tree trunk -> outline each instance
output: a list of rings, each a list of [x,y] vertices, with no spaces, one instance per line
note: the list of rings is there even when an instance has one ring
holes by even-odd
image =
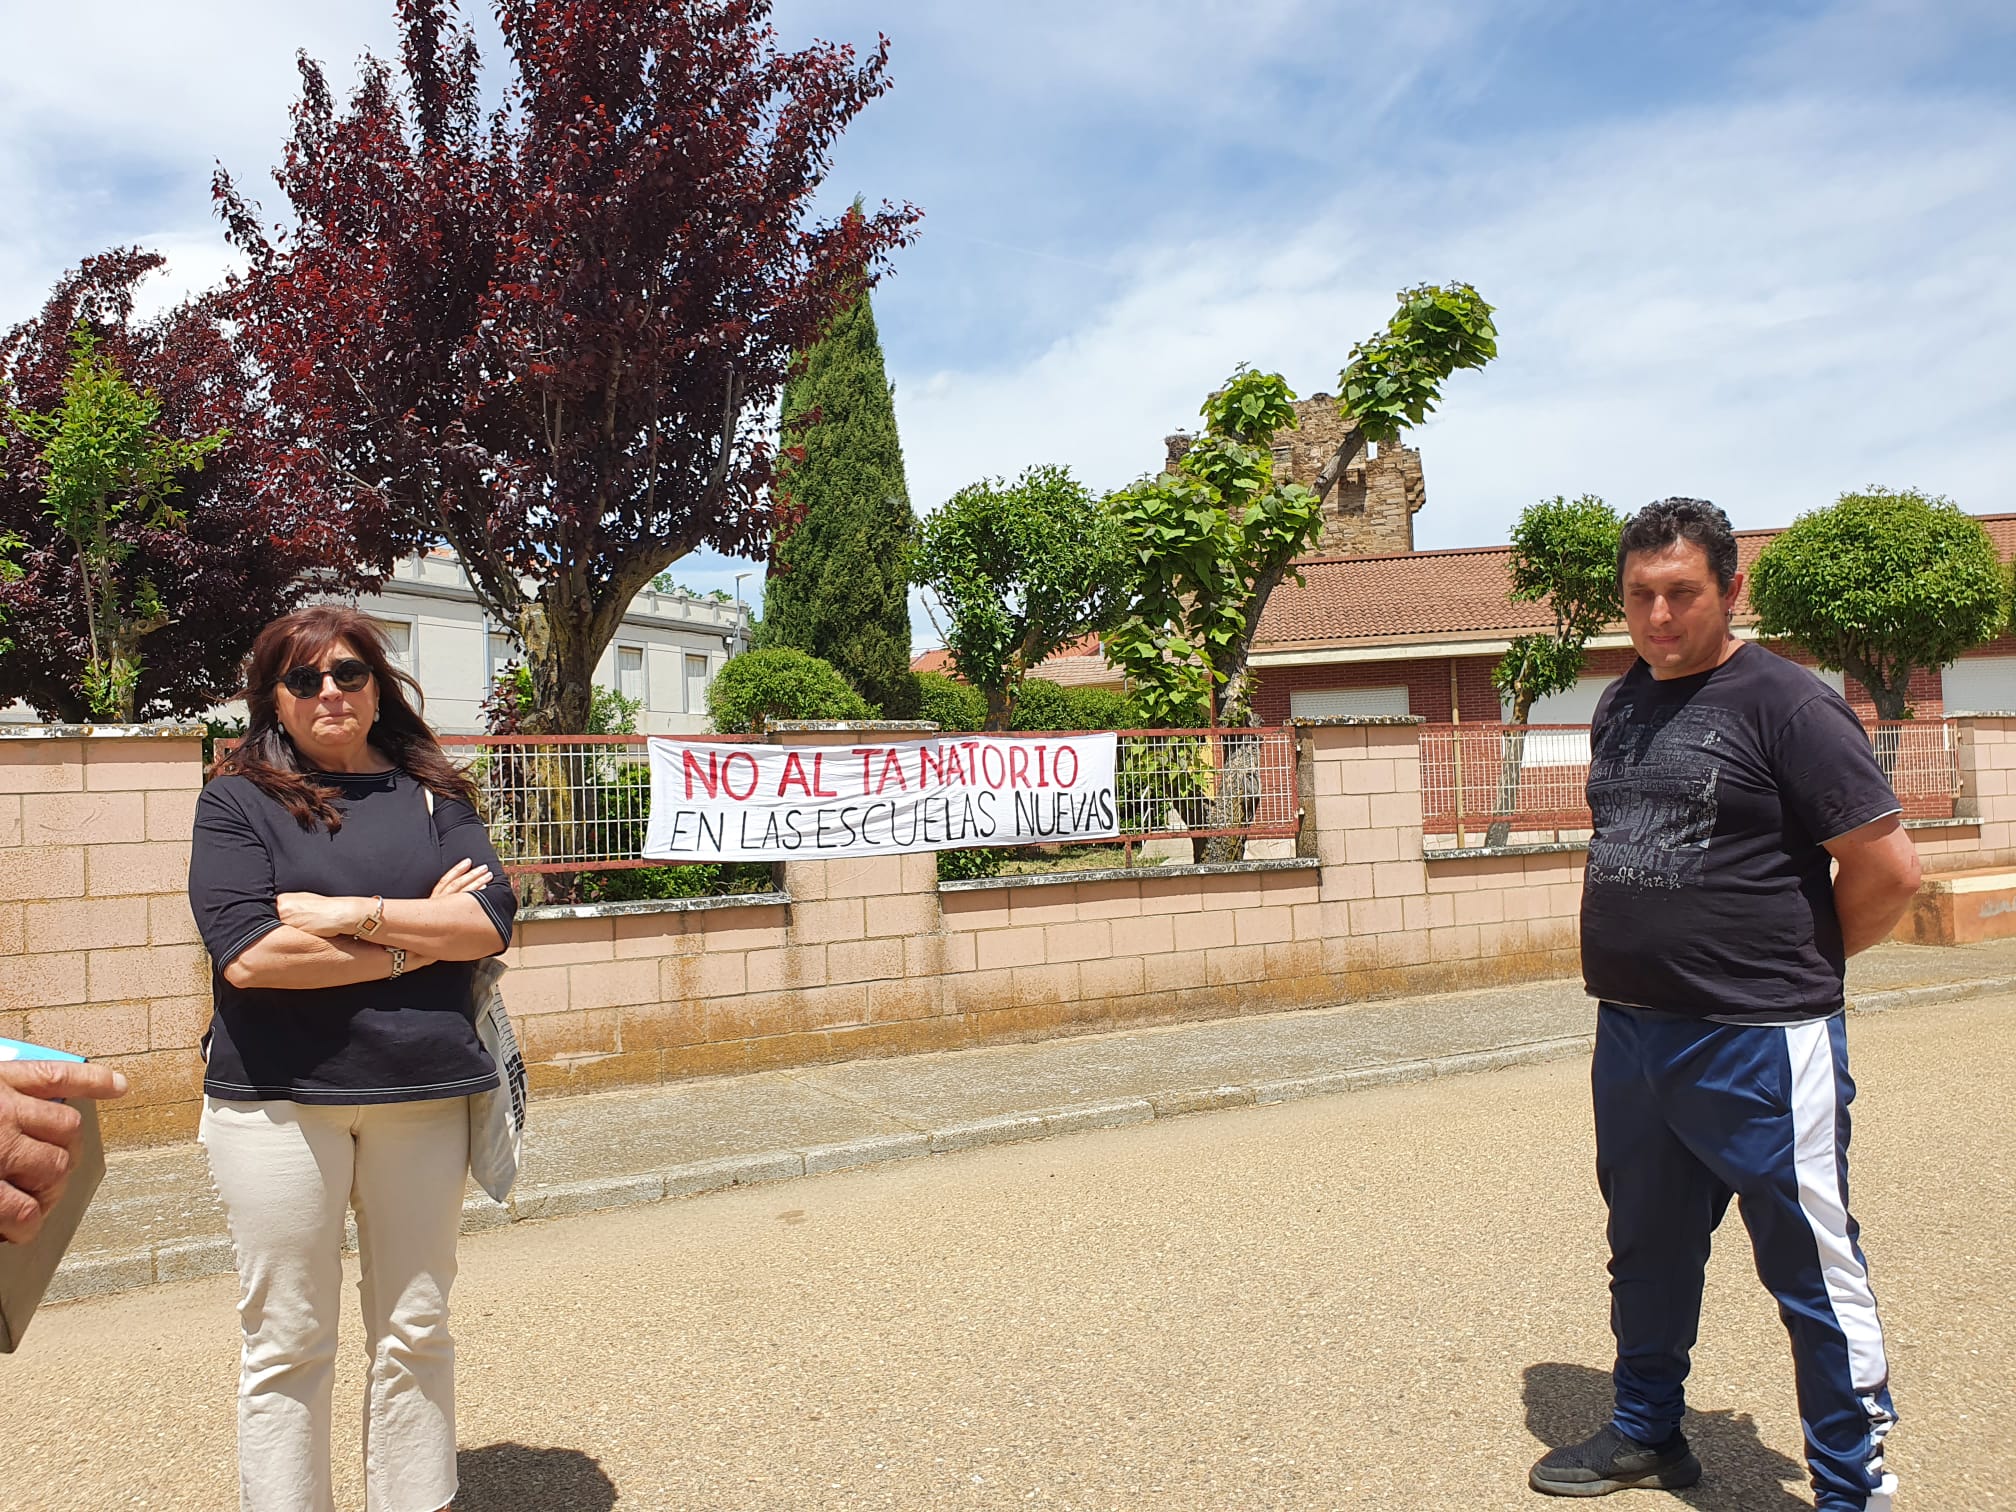
[[[1261,742],[1256,736],[1241,736],[1229,730],[1220,738],[1216,793],[1205,828],[1221,830],[1241,828],[1250,822],[1259,801]],[[1231,863],[1243,858],[1246,836],[1238,834],[1221,834],[1207,837],[1202,861],[1213,863]]]
[[[592,708],[595,665],[602,650],[586,632],[586,613],[549,613],[541,603],[531,603],[521,612],[519,626],[531,678],[533,706],[520,723],[523,733],[561,740],[586,734]],[[576,813],[579,801],[577,762],[536,747],[519,754],[522,786],[517,789],[518,812],[513,816],[519,830],[522,860],[536,862],[579,852],[584,842],[583,823],[587,816]],[[572,872],[535,873],[544,902],[564,902],[576,899],[581,873]]]
[[[985,690],[986,702],[986,713],[982,728],[984,733],[1008,733],[1012,725],[1012,705],[1009,693],[1004,689],[989,688]]]
[[[518,629],[532,683],[532,707],[521,722],[525,733],[556,737],[577,736],[586,733],[592,707],[594,670],[602,649],[586,633],[585,617],[565,612],[549,613],[541,603],[529,603],[520,614]]]
[[[1895,687],[1878,685],[1872,688],[1879,723],[1872,737],[1873,749],[1879,768],[1886,780],[1894,786],[1903,733],[1896,725],[1910,717],[1906,696],[1910,672],[1908,668],[1897,674]]]
[[[1879,727],[1873,734],[1872,742],[1877,762],[1886,780],[1893,783],[1900,745],[1900,731],[1881,725],[1902,721],[1908,718],[1907,690],[1913,669],[1908,666],[1894,669],[1886,680],[1880,668],[1851,655],[1843,658],[1843,670],[1858,681],[1869,694],[1875,707]]]
[[[1524,727],[1530,715],[1532,699],[1522,697],[1515,702],[1512,723],[1517,728],[1502,735],[1500,781],[1492,818],[1485,837],[1485,848],[1499,848],[1508,845],[1522,778],[1525,734]]]
[[[1361,428],[1354,422],[1347,422],[1350,426],[1338,448],[1320,472],[1312,490],[1320,500],[1325,499],[1340,477],[1349,460],[1366,446]]]

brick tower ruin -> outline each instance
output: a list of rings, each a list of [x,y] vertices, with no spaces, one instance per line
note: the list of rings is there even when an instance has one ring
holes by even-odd
[[[1320,393],[1295,404],[1298,428],[1277,432],[1271,443],[1276,479],[1314,488],[1324,467],[1347,439],[1351,449],[1336,483],[1324,500],[1324,530],[1309,554],[1315,556],[1364,556],[1411,552],[1414,548],[1413,516],[1426,502],[1420,454],[1417,449],[1396,445],[1372,449],[1340,415],[1332,397]],[[1185,432],[1167,437],[1167,466],[1173,468],[1193,438]]]

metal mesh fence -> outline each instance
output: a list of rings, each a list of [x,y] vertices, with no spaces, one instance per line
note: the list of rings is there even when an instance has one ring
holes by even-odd
[[[1124,838],[1139,839],[1240,835],[1250,838],[1295,836],[1299,827],[1295,741],[1291,728],[1257,728],[1119,731],[1116,776],[1120,825]]]
[[[1424,834],[1433,842],[1460,847],[1479,845],[1499,825],[1498,843],[1567,838],[1587,832],[1591,824],[1585,793],[1590,754],[1588,726],[1423,726],[1420,736]],[[1866,727],[1879,763],[1890,778],[1906,819],[1952,817],[1961,782],[1953,727],[1945,721],[1883,722]]]
[[[641,856],[651,797],[646,735],[558,738],[535,737],[445,737],[442,744],[449,756],[477,785],[493,843],[509,874],[607,870],[678,863],[646,862]],[[681,737],[740,743],[743,737]]]
[[[1962,787],[1956,733],[1950,721],[1918,721],[1882,722],[1869,728],[1877,761],[1891,781],[1906,818],[1951,818]]]
[[[499,856],[510,873],[574,872],[669,864],[640,859],[651,794],[646,735],[553,739],[537,737],[446,737],[442,743],[449,756],[476,782]],[[1235,834],[1253,838],[1294,836],[1299,828],[1294,739],[1289,728],[1119,731],[1116,776],[1120,825],[1123,841]],[[754,737],[680,737],[744,744]]]

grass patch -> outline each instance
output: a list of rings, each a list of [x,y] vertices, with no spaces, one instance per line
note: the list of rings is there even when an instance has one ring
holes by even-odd
[[[1000,875],[1029,875],[1080,870],[1117,869],[1128,865],[1125,847],[1115,844],[1051,847],[1026,847],[1010,849],[1005,852]],[[1146,869],[1162,865],[1164,857],[1142,857],[1137,849],[1132,865],[1133,869]]]

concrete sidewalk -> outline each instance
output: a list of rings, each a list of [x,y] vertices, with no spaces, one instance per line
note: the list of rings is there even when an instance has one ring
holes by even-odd
[[[526,1167],[507,1207],[473,1191],[463,1212],[466,1231],[1082,1130],[1114,1127],[1209,1109],[1275,1102],[1585,1053],[1590,1043],[1594,1011],[1577,981],[1563,980],[1426,997],[1382,999],[1314,1010],[689,1082],[649,1089],[536,1102],[531,1110]],[[104,1183],[49,1296],[69,1300],[231,1270],[232,1253],[200,1148],[190,1144],[111,1155]],[[2016,939],[1953,947],[1884,945],[1853,961],[1849,975],[1851,1008],[1860,1012],[2016,991]]]

